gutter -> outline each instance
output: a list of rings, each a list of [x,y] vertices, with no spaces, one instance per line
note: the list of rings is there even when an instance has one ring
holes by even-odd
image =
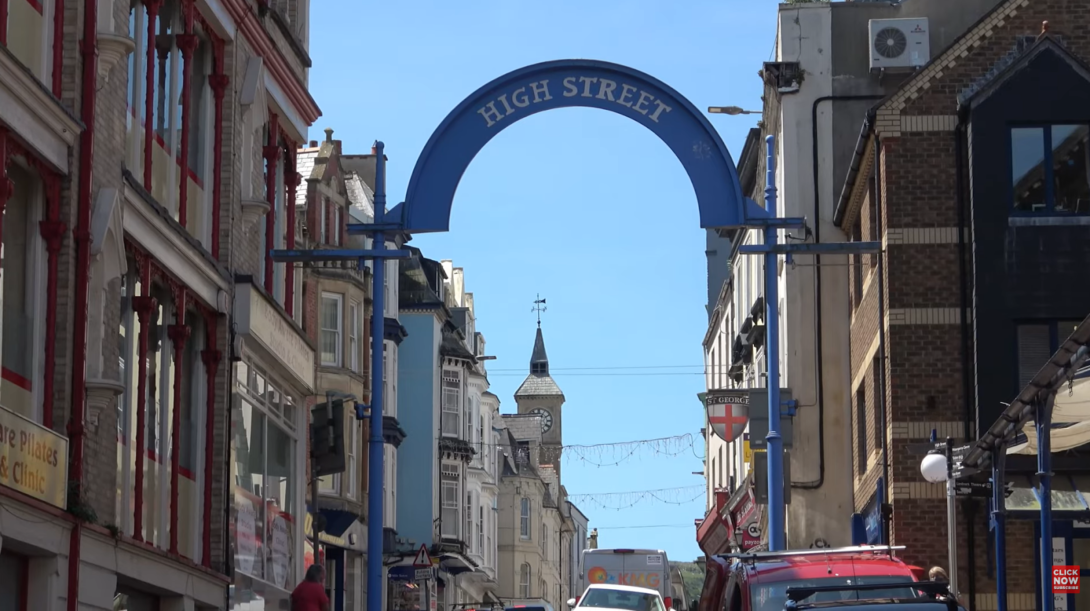
[[[846,178],[834,213],[833,221],[838,227],[842,224],[850,201],[852,189],[858,176],[870,137],[873,133],[873,128],[876,118],[877,107],[881,106],[881,102],[868,110],[861,129],[848,174]]]
[[[75,305],[73,360],[72,407],[68,428],[71,453],[69,481],[74,483],[78,501],[82,501],[84,429],[86,390],[87,333],[89,310],[88,298],[90,273],[90,228],[92,201],[95,117],[97,86],[97,0],[85,0],[83,15],[83,38],[81,42],[82,82],[81,119],[85,126],[80,135],[77,218],[74,234],[76,252]],[[82,530],[82,521],[77,519],[70,533],[67,591],[67,611],[77,611],[79,606],[79,574]]]

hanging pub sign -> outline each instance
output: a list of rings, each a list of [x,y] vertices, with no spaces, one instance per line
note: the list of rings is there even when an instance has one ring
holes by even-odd
[[[735,390],[709,390],[705,396],[705,404],[709,423],[714,433],[726,442],[732,442],[742,435],[749,423],[749,389],[737,389]]]

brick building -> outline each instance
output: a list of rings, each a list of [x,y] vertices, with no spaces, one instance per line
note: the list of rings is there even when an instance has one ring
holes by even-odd
[[[889,532],[893,544],[906,545],[905,558],[921,565],[947,565],[945,488],[923,480],[919,468],[931,431],[962,443],[993,422],[1090,310],[1090,288],[1085,281],[1090,258],[1090,190],[1087,155],[1090,88],[1090,17],[1081,4],[1044,0],[1004,0],[869,112],[837,207],[835,221],[853,240],[882,240],[885,253],[855,257],[850,266],[852,430],[856,510],[877,517],[880,481],[892,510]],[[964,498],[958,501],[959,590],[972,596],[976,610],[997,609],[988,499]],[[1036,513],[1023,512],[1007,500],[1008,609],[1037,609]],[[1053,469],[1073,481],[1085,479],[1090,463],[1075,450]],[[1035,456],[1009,456],[1007,471],[1025,484],[1036,469]],[[1068,547],[1085,545],[1071,517],[1055,517]]]
[[[306,422],[304,405],[314,388],[314,347],[301,329],[301,298],[294,272],[261,253],[294,242],[295,152],[320,111],[307,91],[308,0],[0,0],[0,161],[4,218],[2,428],[39,439],[36,449],[9,448],[3,458],[23,464],[19,477],[0,468],[0,553],[3,598],[37,609],[112,608],[119,595],[127,608],[219,608],[245,600],[281,601],[301,576]],[[232,572],[235,602],[226,600]]]

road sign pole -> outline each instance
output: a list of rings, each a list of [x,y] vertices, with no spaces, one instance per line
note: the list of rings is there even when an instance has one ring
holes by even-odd
[[[958,583],[958,556],[956,526],[956,479],[954,475],[954,469],[953,438],[947,437],[945,446],[947,470],[946,493],[948,533],[948,570],[950,589],[955,596],[959,594]]]
[[[768,464],[768,511],[769,551],[785,550],[786,531],[785,506],[783,500],[784,494],[782,438],[780,432],[780,409],[778,274],[778,254],[770,247],[764,256],[766,323],[766,347],[768,406],[767,460]],[[775,148],[774,135],[766,138],[767,162],[765,198],[766,209],[771,215],[776,215]],[[766,247],[774,246],[778,240],[778,228],[774,225],[767,225],[764,229],[764,242]]]
[[[377,255],[373,261],[371,375],[371,383],[368,491],[367,542],[367,611],[381,611],[384,591],[383,569],[384,481],[384,440],[383,436],[384,374],[383,358],[384,354],[385,276],[386,259],[382,255],[386,248],[385,232],[376,230],[372,235],[372,249]],[[374,198],[374,225],[381,226],[384,221],[386,200],[384,143],[379,141],[375,143],[376,168]]]

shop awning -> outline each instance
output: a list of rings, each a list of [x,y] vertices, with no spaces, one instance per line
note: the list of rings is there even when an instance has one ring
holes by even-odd
[[[1051,449],[1053,453],[1065,451],[1090,443],[1090,365],[1079,370],[1074,376],[1069,386],[1065,382],[1055,396],[1053,412],[1053,423],[1051,427]],[[1036,423],[1032,420],[1028,420],[1008,448],[1007,454],[1037,455]]]
[[[478,566],[474,562],[464,555],[456,553],[443,553],[439,555],[440,562],[439,569],[453,576],[475,570]]]
[[[321,532],[326,535],[333,538],[340,538],[360,516],[350,511],[340,509],[324,507],[319,507],[319,512],[324,519],[325,524]],[[307,538],[311,536],[311,518],[313,510],[313,506],[307,505],[307,518],[304,523]]]
[[[1090,365],[1090,316],[1088,316],[1062,344],[990,427],[980,432],[979,438],[962,462],[967,467],[984,468],[990,465],[992,452],[1005,447],[1008,454],[1036,455],[1037,449],[1033,418],[1036,407],[1054,393],[1053,423],[1050,429],[1051,449],[1053,453],[1064,451],[1090,443]]]
[[[1054,474],[1051,479],[1052,512],[1079,512],[1090,513],[1090,475],[1077,474],[1073,475],[1061,474]],[[1039,489],[1035,487],[1035,477],[1026,475],[1010,475],[1007,480],[1013,485],[1012,493],[1006,498],[1005,509],[1010,512],[1030,512],[1037,513],[1041,510]]]

